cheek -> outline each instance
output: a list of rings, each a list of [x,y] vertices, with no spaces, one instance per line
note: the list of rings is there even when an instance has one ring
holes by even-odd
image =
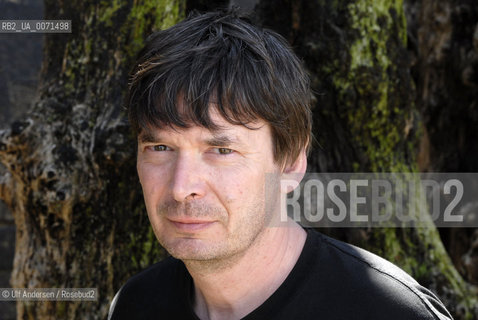
[[[140,182],[142,187],[145,200],[148,203],[149,200],[162,194],[166,188],[166,182],[168,179],[166,171],[151,164],[138,164],[137,169]]]
[[[230,206],[240,207],[249,203],[252,199],[256,199],[263,196],[263,186],[264,182],[263,177],[263,172],[249,168],[242,170],[233,170],[229,169],[225,170],[219,174],[216,174],[213,178],[214,183],[210,184],[214,187],[214,192],[219,196],[224,203]]]

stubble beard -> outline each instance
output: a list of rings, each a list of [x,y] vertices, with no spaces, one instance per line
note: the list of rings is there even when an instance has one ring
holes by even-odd
[[[264,213],[265,205],[258,197],[245,208],[241,208],[239,213],[237,210],[234,214],[240,214],[240,218],[234,217],[234,225],[229,225],[229,215],[226,209],[192,202],[184,204],[180,203],[169,203],[161,205],[157,210],[157,214],[164,218],[164,215],[171,219],[175,216],[184,216],[198,218],[203,218],[209,220],[216,220],[220,226],[212,226],[221,228],[225,238],[217,239],[166,239],[157,234],[160,243],[172,256],[183,261],[187,266],[205,271],[213,271],[217,273],[218,269],[228,268],[244,255],[252,245],[260,241],[260,237],[265,228],[266,218]]]

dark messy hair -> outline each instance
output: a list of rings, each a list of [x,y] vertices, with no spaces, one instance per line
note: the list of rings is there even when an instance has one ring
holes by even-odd
[[[243,125],[249,128],[248,124],[260,119],[266,122],[271,128],[274,150],[274,161],[282,166],[294,162],[302,150],[308,151],[311,138],[311,96],[308,77],[299,60],[292,51],[283,37],[272,31],[254,26],[244,17],[239,17],[237,12],[225,12],[193,13],[188,18],[168,29],[154,33],[147,40],[144,48],[140,53],[131,75],[128,103],[130,123],[137,135],[147,128],[168,126],[186,128],[194,124],[214,131],[218,127],[210,118],[209,108],[213,106],[228,123]],[[185,108],[178,110],[179,98]]]

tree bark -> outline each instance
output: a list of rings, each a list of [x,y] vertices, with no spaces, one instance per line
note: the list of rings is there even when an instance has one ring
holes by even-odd
[[[0,181],[0,196],[12,209],[17,227],[14,266],[11,282],[13,287],[24,288],[56,287],[63,288],[98,288],[98,302],[67,302],[61,301],[17,302],[17,319],[105,319],[113,294],[128,277],[157,260],[163,255],[149,226],[135,170],[135,141],[130,133],[123,109],[123,95],[126,90],[128,72],[134,57],[146,37],[152,30],[168,27],[184,16],[184,4],[182,0],[158,1],[120,1],[99,3],[78,1],[62,2],[47,0],[45,4],[45,19],[72,19],[73,34],[46,36],[40,99],[25,119],[16,122],[0,133],[0,159],[9,171]]]

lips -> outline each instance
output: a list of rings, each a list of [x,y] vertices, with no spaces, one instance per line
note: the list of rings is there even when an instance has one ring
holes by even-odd
[[[214,223],[214,221],[204,221],[198,220],[182,219],[180,220],[169,220],[177,229],[181,231],[188,232],[199,231],[205,229]]]

